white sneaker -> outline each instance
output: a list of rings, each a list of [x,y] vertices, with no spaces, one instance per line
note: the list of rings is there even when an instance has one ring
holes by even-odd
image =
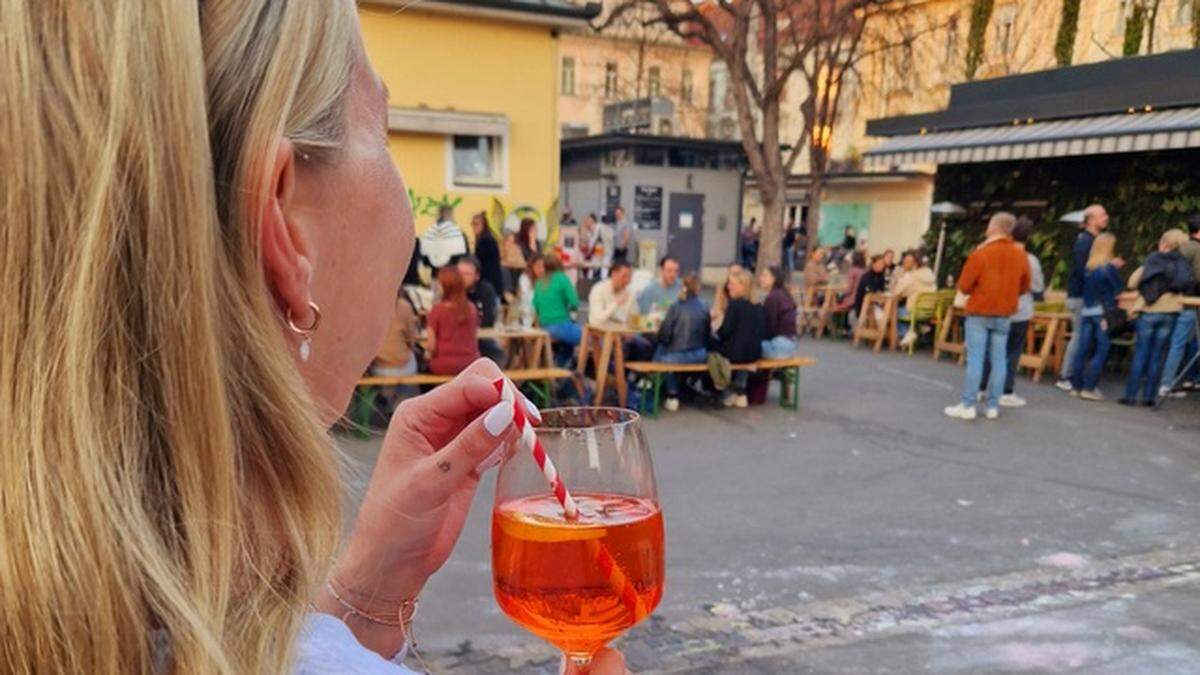
[[[730,408],[735,407],[738,396],[731,393],[723,398],[722,402],[725,408]]]
[[[1105,396],[1098,390],[1094,389],[1092,390],[1084,390],[1080,392],[1079,397],[1082,399],[1089,401],[1103,401]]]
[[[1014,394],[1005,394],[999,398],[999,405],[1003,407],[1016,408],[1023,407],[1027,404],[1026,400],[1019,396]]]
[[[738,395],[735,399],[734,406],[738,408],[747,408],[749,404],[748,403],[748,396],[744,394]]]
[[[906,348],[916,342],[918,336],[915,331],[911,331],[904,336],[900,341],[898,346]]]
[[[1168,387],[1161,387],[1159,391],[1159,398],[1185,398],[1188,392],[1184,390],[1173,390]]]
[[[945,408],[944,413],[949,417],[966,421],[971,421],[977,419],[977,411],[975,407],[971,406],[966,406],[960,403],[956,405]]]
[[[1070,381],[1066,379],[1061,379],[1056,382],[1055,386],[1062,391],[1069,392],[1073,391],[1073,386]]]
[[[672,412],[678,411],[680,406],[680,402],[678,398],[673,398],[669,397],[664,400],[663,407],[665,411]]]
[[[987,408],[985,415],[986,420],[995,420],[999,419],[1000,415],[998,408]]]

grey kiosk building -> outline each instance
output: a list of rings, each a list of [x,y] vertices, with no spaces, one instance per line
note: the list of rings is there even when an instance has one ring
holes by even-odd
[[[561,205],[579,221],[588,213],[611,216],[619,204],[636,226],[640,250],[647,253],[649,243],[653,244],[655,258],[668,253],[679,260],[684,271],[724,266],[736,260],[745,162],[740,142],[620,133],[565,139],[561,143]],[[649,267],[655,263],[641,258],[638,266]]]

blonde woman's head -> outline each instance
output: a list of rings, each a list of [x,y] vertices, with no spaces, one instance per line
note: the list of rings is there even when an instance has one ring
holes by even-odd
[[[1187,234],[1181,230],[1177,229],[1172,229],[1164,233],[1160,238],[1158,247],[1160,252],[1167,253],[1177,250],[1188,240]]]
[[[1110,233],[1105,232],[1097,236],[1093,242],[1086,266],[1088,270],[1094,270],[1112,262],[1115,257],[1115,244],[1116,240],[1115,236]]]
[[[753,282],[753,278],[750,272],[743,269],[730,274],[727,284],[727,290],[729,298],[734,299],[744,299],[748,298]]]
[[[97,672],[263,673],[287,670],[300,617],[326,569],[340,524],[336,466],[326,431],[385,332],[390,305],[411,248],[412,231],[403,186],[387,154],[385,93],[364,59],[350,0],[96,0],[5,3],[0,28],[0,241],[0,288],[0,339],[0,491],[6,503],[0,538],[0,662],[18,672]],[[287,328],[318,323],[310,302],[322,311],[307,363],[297,356],[302,337]]]

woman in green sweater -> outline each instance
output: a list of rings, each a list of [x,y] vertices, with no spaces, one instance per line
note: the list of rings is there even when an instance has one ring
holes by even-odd
[[[563,270],[562,263],[556,255],[549,254],[544,257],[545,272],[534,284],[533,305],[541,327],[548,332],[554,342],[573,347],[579,345],[582,335],[581,327],[572,319],[571,312],[577,309],[580,303],[573,283]]]

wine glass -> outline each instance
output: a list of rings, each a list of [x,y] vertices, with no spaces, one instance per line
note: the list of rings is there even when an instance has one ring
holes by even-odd
[[[501,609],[516,623],[558,647],[576,666],[586,669],[594,653],[649,615],[660,602],[664,587],[664,530],[651,459],[638,414],[626,409],[582,407],[542,410],[542,423],[535,433],[578,507],[579,516],[571,521],[527,447],[508,454],[499,469],[492,525],[492,558],[495,596]]]

